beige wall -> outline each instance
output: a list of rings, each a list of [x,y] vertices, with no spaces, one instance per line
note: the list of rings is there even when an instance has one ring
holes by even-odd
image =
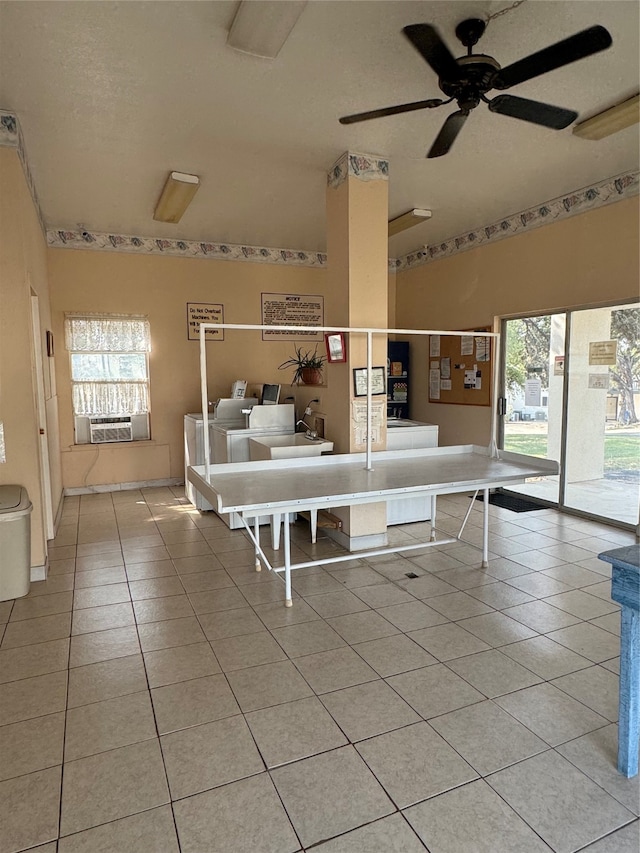
[[[50,461],[53,514],[57,511],[62,495],[59,446],[56,411],[57,401],[53,394],[49,373],[50,361],[46,355],[45,331],[51,329],[46,260],[46,246],[16,149],[0,148],[0,308],[0,418],[4,423],[6,451],[6,464],[0,464],[0,484],[16,483],[26,487],[34,507],[31,519],[31,561],[33,566],[44,565],[46,558],[46,533],[43,518],[43,498],[40,473],[38,424],[33,369],[33,344],[39,346],[43,356],[46,423]],[[38,297],[41,326],[39,340],[33,341],[30,298],[33,294]]]
[[[261,292],[324,294],[326,271],[319,269],[197,259],[49,249],[49,262],[54,330],[59,341],[57,371],[64,487],[74,487],[183,477],[183,417],[186,412],[201,411],[199,352],[199,342],[187,340],[186,309],[187,302],[223,303],[226,323],[255,324],[261,323]],[[63,333],[65,312],[141,313],[149,316],[152,341],[150,360],[152,442],[103,446],[74,446],[69,364]],[[208,342],[209,400],[229,395],[232,381],[240,377],[250,382],[290,383],[294,369],[278,370],[278,365],[293,353],[293,341],[263,342],[259,332],[225,331],[225,340]],[[323,387],[311,396],[322,396]],[[324,341],[318,345],[318,351],[324,351]],[[283,388],[283,396],[291,390]]]
[[[481,247],[397,275],[396,322],[399,328],[454,329],[480,328],[492,324],[494,317],[558,310],[639,298],[639,239],[638,198],[631,198],[493,244]],[[487,445],[490,437],[490,408],[427,403],[427,340],[416,338],[411,342],[413,419],[440,424],[440,444],[447,445],[472,442]]]

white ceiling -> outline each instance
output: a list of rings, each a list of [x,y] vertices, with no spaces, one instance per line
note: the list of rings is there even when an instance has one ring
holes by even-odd
[[[482,105],[472,114],[450,154],[428,161],[425,154],[454,105],[341,127],[340,115],[439,96],[436,76],[400,32],[407,23],[430,22],[438,28],[455,56],[466,52],[453,35],[456,24],[468,16],[485,18],[511,3],[470,0],[451,2],[371,2],[310,0],[279,56],[271,62],[228,49],[224,41],[238,3],[227,0],[215,2],[6,2],[0,2],[0,107],[18,114],[47,227],[176,238],[322,251],[325,247],[325,186],[327,169],[346,150],[382,155],[390,159],[389,218],[415,207],[432,208],[434,218],[391,239],[389,249],[394,258],[639,166],[637,125],[599,142],[580,140],[568,130],[557,132],[491,113]],[[637,92],[639,75],[639,4],[633,0],[531,0],[491,22],[478,48],[505,65],[596,23],[606,26],[614,39],[611,49],[515,87],[510,93],[577,110],[581,120]],[[169,169],[199,174],[202,186],[181,222],[175,226],[152,221],[153,208]]]

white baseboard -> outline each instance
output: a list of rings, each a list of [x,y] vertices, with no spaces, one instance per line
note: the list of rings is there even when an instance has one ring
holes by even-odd
[[[62,515],[64,503],[64,492],[62,492],[59,497],[57,509],[56,514],[54,521],[54,538],[57,533]]]
[[[37,566],[31,566],[30,571],[30,578],[31,582],[38,581],[42,581],[47,579],[48,565],[39,565]]]
[[[152,488],[183,485],[184,478],[169,478],[164,479],[115,484],[108,484],[85,487],[64,488],[64,495],[69,496],[111,492],[132,490],[144,488]]]

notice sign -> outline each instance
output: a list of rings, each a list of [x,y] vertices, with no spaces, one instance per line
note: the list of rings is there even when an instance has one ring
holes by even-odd
[[[608,390],[609,382],[609,377],[608,372],[604,374],[588,374],[588,388],[595,389]]]
[[[589,365],[615,365],[617,358],[617,340],[608,340],[610,341],[589,342]]]
[[[526,406],[541,407],[541,380],[538,378],[534,378],[525,380],[525,396],[524,405]]]
[[[324,296],[297,294],[261,293],[262,325],[287,326],[315,326],[322,327],[324,323]],[[318,341],[324,341],[323,332],[305,331],[295,331],[263,330],[262,340],[276,340],[303,339]]]
[[[187,312],[188,340],[200,340],[200,323],[211,323],[220,324],[224,322],[223,305],[210,303],[187,303]],[[224,340],[224,329],[205,329],[205,340]]]
[[[565,368],[565,356],[555,356],[554,361],[554,376],[564,376]]]

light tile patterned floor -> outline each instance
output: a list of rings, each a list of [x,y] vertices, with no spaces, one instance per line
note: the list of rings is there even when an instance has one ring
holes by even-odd
[[[422,551],[412,558],[395,555],[306,570],[294,574],[294,607],[285,609],[282,578],[254,572],[252,551],[243,532],[231,531],[213,514],[198,514],[179,490],[166,488],[66,498],[47,582],[34,583],[27,598],[0,604],[0,853],[34,850],[45,853],[361,853],[638,853],[639,781],[616,774],[618,609],[609,599],[609,565],[595,559],[599,549],[632,543],[631,534],[547,510],[518,514],[491,506],[490,568],[481,570],[479,552],[459,543]],[[341,551],[325,537],[311,547],[306,523],[293,526],[294,554],[321,557]],[[469,499],[458,496],[439,500],[439,519],[444,530],[455,530]],[[394,541],[424,538],[425,524],[391,529]],[[482,516],[474,506],[468,540],[478,543]]]

